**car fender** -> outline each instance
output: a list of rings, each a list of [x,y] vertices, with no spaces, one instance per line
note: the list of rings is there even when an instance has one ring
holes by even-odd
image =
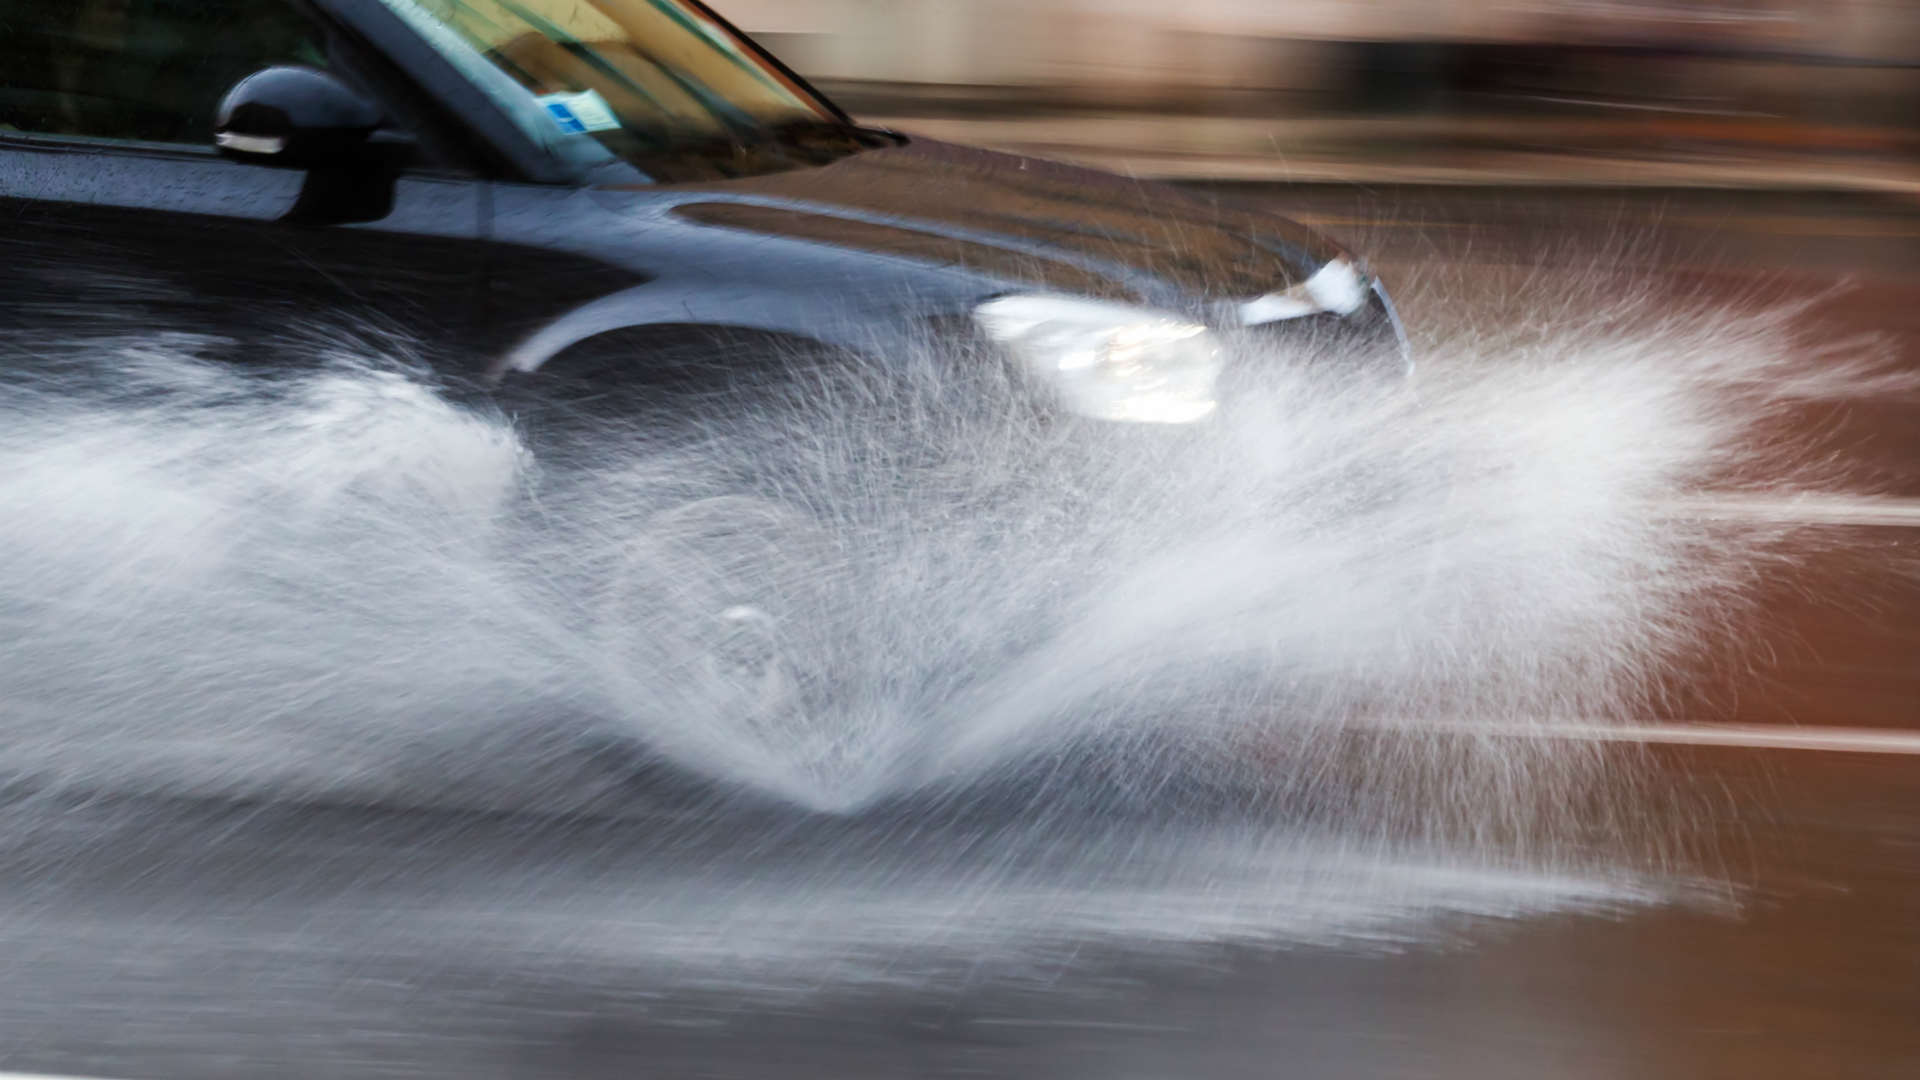
[[[540,326],[496,359],[487,375],[495,381],[510,374],[532,373],[569,349],[609,333],[658,326],[702,325],[767,332],[861,352],[883,352],[904,344],[909,334],[903,318],[885,318],[852,298],[824,293],[807,293],[730,285],[710,286],[654,282],[630,287],[583,304]]]

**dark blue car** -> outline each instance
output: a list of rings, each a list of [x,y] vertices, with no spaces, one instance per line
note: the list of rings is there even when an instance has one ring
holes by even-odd
[[[1386,297],[1359,262],[1304,226],[1146,183],[862,127],[704,6],[687,0],[77,0],[0,5],[0,328],[63,342],[119,325],[213,334],[236,359],[264,358],[293,328],[373,327],[407,337],[451,378],[481,385],[646,381],[666,370],[724,372],[732,359],[782,349],[879,351],[940,334],[964,337],[1005,358],[1057,409],[1111,420],[1182,423],[1213,411],[1234,335],[1333,336],[1394,367],[1404,363],[1404,343]]]

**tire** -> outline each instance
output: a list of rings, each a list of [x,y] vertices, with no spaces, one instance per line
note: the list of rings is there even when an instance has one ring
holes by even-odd
[[[777,782],[825,785],[846,777],[852,746],[828,680],[835,667],[834,551],[827,534],[803,512],[750,494],[709,498],[669,509],[651,518],[611,559],[591,613],[593,642],[628,708],[612,719],[615,727],[643,742],[666,736],[706,741],[741,764],[772,773]]]

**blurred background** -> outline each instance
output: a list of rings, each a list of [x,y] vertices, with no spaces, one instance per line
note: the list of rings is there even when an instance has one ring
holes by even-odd
[[[1071,158],[1152,177],[1434,181],[1583,181],[1920,190],[1920,4],[1907,0],[721,0],[721,11],[860,116],[937,136]]]

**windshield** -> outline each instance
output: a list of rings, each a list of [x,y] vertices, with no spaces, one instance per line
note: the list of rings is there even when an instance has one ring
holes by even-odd
[[[535,141],[572,161],[590,161],[598,149],[626,160],[660,181],[749,174],[829,160],[872,143],[827,106],[700,7],[674,0],[384,0],[505,109]]]

